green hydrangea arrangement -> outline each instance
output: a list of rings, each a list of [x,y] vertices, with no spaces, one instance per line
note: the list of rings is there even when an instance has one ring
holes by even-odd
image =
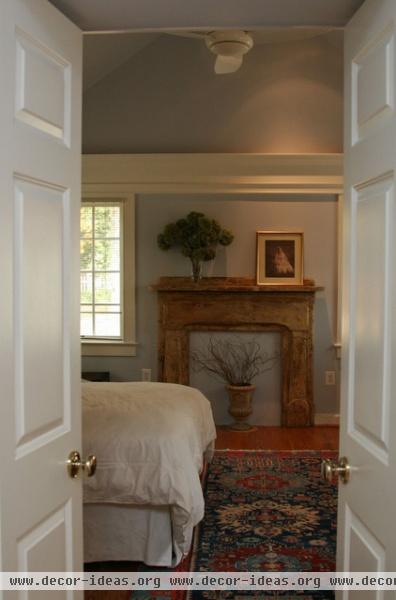
[[[182,254],[191,260],[194,281],[199,281],[201,270],[201,262],[215,259],[217,245],[227,246],[233,241],[234,237],[233,233],[227,229],[223,229],[217,221],[206,217],[203,213],[195,212],[190,212],[187,216],[173,223],[169,223],[164,229],[163,233],[159,234],[157,239],[158,245],[161,249],[166,251],[174,247],[180,248]]]

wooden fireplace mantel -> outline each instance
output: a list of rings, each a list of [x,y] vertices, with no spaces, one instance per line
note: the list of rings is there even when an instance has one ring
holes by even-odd
[[[320,291],[325,288],[315,286],[313,280],[304,280],[304,285],[257,285],[254,279],[250,278],[236,277],[213,277],[203,278],[196,284],[190,277],[162,277],[157,284],[154,284],[150,289],[163,292],[169,291],[176,292],[192,291],[196,293],[207,292],[258,292],[262,293],[287,292],[294,292],[299,293]]]
[[[216,331],[281,332],[282,408],[282,424],[288,426],[308,426],[314,423],[314,407],[312,386],[313,326],[313,308],[315,293],[323,289],[307,279],[301,286],[257,286],[254,280],[246,278],[206,278],[195,284],[190,278],[172,277],[163,277],[151,288],[158,293],[159,321],[159,381],[189,385],[189,336],[192,331]]]

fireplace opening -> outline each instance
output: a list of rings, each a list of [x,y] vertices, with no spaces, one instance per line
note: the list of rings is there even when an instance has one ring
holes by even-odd
[[[282,393],[281,384],[281,336],[279,332],[256,332],[252,331],[246,332],[241,331],[237,333],[229,331],[191,331],[189,341],[190,356],[189,365],[189,375],[190,385],[197,388],[208,398],[211,403],[215,421],[217,425],[228,425],[232,423],[233,419],[228,412],[229,403],[228,394],[223,381],[219,378],[198,370],[192,358],[197,351],[205,352],[211,339],[247,342],[254,340],[260,345],[260,353],[269,357],[276,354],[279,358],[271,363],[271,369],[258,375],[252,382],[256,386],[252,404],[253,412],[247,420],[251,426],[263,425],[268,426],[281,426]]]
[[[162,278],[154,288],[158,294],[159,335],[158,344],[159,381],[191,385],[189,358],[190,335],[194,332],[217,331],[267,333],[280,332],[282,388],[281,423],[285,426],[309,426],[313,424],[314,408],[312,383],[313,375],[313,305],[316,291],[321,290],[310,283],[292,286],[258,286],[249,278],[207,278],[196,284],[185,278]]]

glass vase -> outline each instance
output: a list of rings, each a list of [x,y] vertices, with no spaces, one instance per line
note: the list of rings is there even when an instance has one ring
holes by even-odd
[[[192,261],[192,271],[191,276],[192,280],[196,283],[198,283],[202,277],[202,262],[200,261]]]

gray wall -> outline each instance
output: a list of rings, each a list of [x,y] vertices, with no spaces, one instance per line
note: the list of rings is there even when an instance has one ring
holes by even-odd
[[[148,286],[164,275],[190,275],[189,262],[176,251],[163,252],[157,247],[156,237],[166,224],[186,214],[192,210],[201,211],[219,220],[221,224],[235,232],[235,239],[231,246],[219,250],[215,261],[205,264],[205,275],[234,276],[255,276],[255,231],[261,229],[296,228],[305,232],[305,275],[314,278],[317,284],[325,287],[325,291],[318,293],[315,307],[314,354],[315,375],[314,390],[317,412],[331,413],[337,410],[337,387],[324,386],[324,370],[337,370],[337,363],[332,345],[335,339],[337,276],[337,205],[334,197],[310,198],[280,198],[275,201],[261,196],[207,196],[203,195],[175,196],[167,195],[155,196],[139,195],[136,205],[137,308],[137,340],[139,344],[136,357],[126,358],[83,358],[83,370],[110,370],[114,380],[140,380],[140,368],[147,367],[152,369],[154,378],[156,374],[157,313],[155,293],[149,291]],[[280,364],[265,376],[261,384],[265,387],[267,397],[272,398],[272,408],[268,412],[256,406],[255,423],[268,424],[274,419],[274,402],[279,400]],[[207,381],[203,383],[213,400],[215,413],[219,422],[227,422],[225,397],[220,394],[218,385],[213,382]],[[278,343],[273,337],[265,342],[270,348]]]
[[[319,37],[291,43],[257,44],[245,58],[242,68],[230,76],[216,76],[213,71],[214,57],[206,48],[203,41],[163,35],[135,55],[128,61],[87,91],[84,97],[83,130],[83,153],[232,152],[342,152],[342,32],[334,32]]]
[[[112,73],[87,91],[84,97],[83,132],[84,153],[229,152],[342,152],[342,32],[336,32],[300,42],[256,45],[246,58],[242,67],[236,74],[220,77],[213,74],[213,58],[201,41],[162,35]],[[337,275],[336,270],[336,203],[334,198],[269,198],[246,196],[138,196],[136,209],[137,293],[137,325],[138,353],[136,358],[85,358],[82,363],[85,370],[109,369],[116,380],[140,379],[140,368],[149,366],[156,374],[156,297],[147,287],[163,275],[188,275],[190,271],[188,261],[175,252],[164,253],[157,248],[156,237],[165,224],[193,210],[200,210],[218,219],[236,233],[236,240],[229,248],[220,250],[215,261],[206,265],[206,275],[255,276],[255,233],[257,229],[297,228],[305,231],[305,273],[326,289],[317,296],[315,311],[315,373],[314,392],[318,412],[337,412],[337,387],[324,386],[324,370],[338,370],[332,345],[335,337]],[[257,423],[270,423],[278,420],[276,404],[279,400],[280,369],[279,364],[259,382],[270,407],[256,401],[254,418]],[[198,380],[193,373],[191,382],[200,384],[212,400],[217,422],[227,422],[226,399],[217,382]],[[261,343],[276,347],[276,336]]]

